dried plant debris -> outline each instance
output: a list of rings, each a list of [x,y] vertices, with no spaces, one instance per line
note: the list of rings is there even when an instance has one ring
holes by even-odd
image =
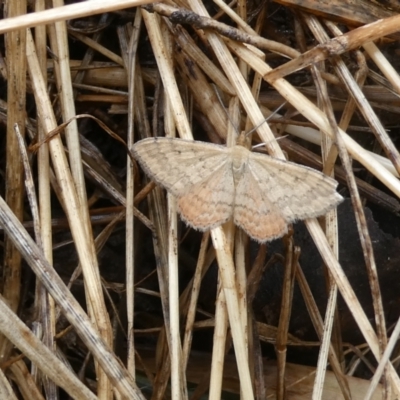
[[[398,150],[400,101],[399,54],[400,7],[395,1],[324,1],[225,2],[151,3],[147,0],[107,0],[46,4],[49,10],[40,10],[42,2],[5,2],[1,21],[0,94],[0,231],[1,239],[0,357],[2,361],[2,393],[9,398],[35,392],[35,397],[91,399],[242,398],[392,399],[400,397],[397,361],[377,369],[399,317],[399,280],[400,156]],[[374,372],[374,382],[382,382],[371,398],[367,392]],[[399,357],[396,346],[388,359]]]

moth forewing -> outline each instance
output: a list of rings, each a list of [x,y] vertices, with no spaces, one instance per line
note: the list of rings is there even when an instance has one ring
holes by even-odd
[[[228,158],[223,154],[229,152],[226,147],[203,142],[188,141],[182,139],[157,137],[143,139],[134,145],[132,151],[134,156],[139,162],[146,174],[177,197],[183,195],[193,185],[208,178],[211,173],[220,167]]]
[[[262,190],[266,191],[269,199],[281,212],[287,222],[291,222],[308,218],[316,217],[326,213],[330,209],[340,203],[344,199],[336,191],[337,181],[316,170],[290,162],[259,154],[252,153],[253,157],[250,158],[249,165],[252,172],[257,178]]]

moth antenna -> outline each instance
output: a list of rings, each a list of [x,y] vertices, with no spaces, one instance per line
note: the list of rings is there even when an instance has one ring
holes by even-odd
[[[263,124],[269,120],[279,112],[279,110],[283,108],[287,103],[286,101],[285,101],[267,117],[259,124],[248,132],[249,133],[246,133],[247,136],[254,132],[255,131]]]
[[[228,119],[232,126],[236,132],[238,137],[237,142],[238,145],[241,145],[248,148],[252,146],[251,145],[247,146],[246,145],[247,140],[251,134],[259,128],[262,124],[266,122],[277,114],[287,103],[287,101],[285,101],[272,112],[271,114],[255,127],[248,132],[246,133],[242,132],[240,134],[236,126],[232,120],[223,103],[220,95],[215,85],[213,85],[216,95],[225,112]],[[244,135],[245,137],[242,136]]]
[[[253,150],[260,147],[264,146],[267,144],[264,142],[260,143],[259,143],[253,146],[252,145],[252,150]],[[279,140],[287,137],[290,135],[285,135],[283,136],[282,136],[275,138],[275,140]]]
[[[239,130],[237,128],[230,115],[227,111],[225,106],[223,102],[219,92],[216,86],[213,84],[214,89],[217,97],[226,115],[228,120],[233,128],[235,130],[238,137],[240,136]]]

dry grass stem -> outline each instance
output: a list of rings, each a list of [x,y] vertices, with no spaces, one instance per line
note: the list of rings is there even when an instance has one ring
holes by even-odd
[[[231,253],[222,228],[216,228],[212,230],[211,235],[217,258],[219,267],[219,271],[221,275],[221,283],[224,293],[228,312],[228,316],[230,324],[237,360],[238,369],[241,383],[241,390],[245,393],[248,399],[253,399],[253,392],[248,361],[247,356],[245,339],[240,321],[239,304],[238,294],[236,289],[236,285],[234,267]]]
[[[127,318],[127,366],[129,371],[135,371],[134,317],[135,301],[134,290],[135,277],[134,270],[135,265],[134,262],[134,230],[135,226],[134,221],[135,193],[134,188],[134,164],[131,158],[127,155],[126,192],[126,254],[125,258],[126,262],[126,296]],[[127,70],[129,94],[128,105],[128,121],[127,144],[128,151],[131,153],[134,142],[134,101],[135,85],[136,67],[138,62],[137,57],[137,50],[139,42],[139,36],[142,23],[142,17],[141,13],[137,13],[135,17],[133,28],[134,28],[128,47],[127,55],[128,61],[126,66]]]
[[[286,239],[286,262],[282,288],[282,296],[281,309],[277,335],[276,346],[278,372],[277,383],[277,400],[283,400],[285,397],[285,370],[286,366],[287,344],[288,340],[287,340],[293,295],[294,286],[295,268],[297,264],[299,253],[299,251],[294,249],[293,241],[290,237]]]
[[[61,8],[55,8],[31,14],[21,15],[17,17],[7,19],[0,22],[0,33],[8,32],[13,30],[39,26],[60,21],[109,12],[123,9],[129,7],[139,6],[151,2],[150,0],[120,0],[116,1],[112,0],[93,0],[85,2],[77,3],[68,5]]]
[[[213,347],[209,386],[209,394],[210,398],[220,398],[222,390],[225,350],[227,341],[228,325],[228,314],[224,290],[221,279],[220,279],[217,291],[217,295],[215,311],[215,322],[213,340],[214,344]]]
[[[8,71],[8,78],[11,82],[7,87],[7,97],[10,102],[7,106],[6,125],[7,145],[5,155],[8,160],[13,159],[5,168],[5,183],[7,187],[5,198],[15,216],[21,220],[23,216],[23,165],[17,137],[14,131],[14,124],[18,124],[22,135],[25,136],[25,130],[26,80],[26,58],[24,52],[26,41],[26,32],[22,30],[16,30],[6,35],[5,42],[7,47],[6,58],[6,64],[2,66]],[[21,289],[20,277],[21,273],[21,256],[9,238],[5,237],[4,242],[4,278],[2,295],[7,299],[9,307],[13,310],[17,310],[20,301]],[[7,3],[4,11],[11,17],[22,14],[26,5],[25,0],[17,3]],[[0,358],[9,357],[13,345],[4,336],[0,336]],[[15,64],[19,68],[14,68]]]
[[[195,273],[192,280],[187,287],[187,293],[190,293],[189,302],[187,308],[182,306],[181,312],[183,311],[187,316],[186,320],[185,333],[183,342],[182,357],[183,366],[187,367],[191,348],[193,333],[193,326],[195,321],[198,298],[202,279],[211,262],[207,258],[207,249],[209,242],[209,233],[205,233],[203,236],[199,252],[198,261],[197,261]],[[185,293],[181,297],[181,304],[185,306]]]
[[[337,296],[337,285],[333,284],[330,289],[327,307],[325,315],[324,331],[323,333],[318,362],[314,387],[312,396],[313,400],[322,399],[325,378],[325,374],[327,366],[329,350],[331,338],[336,306]]]

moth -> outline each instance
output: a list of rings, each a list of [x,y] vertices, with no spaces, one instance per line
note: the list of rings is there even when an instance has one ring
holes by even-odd
[[[333,179],[316,170],[269,156],[252,152],[240,145],[229,147],[203,142],[173,138],[155,137],[139,141],[133,147],[133,154],[147,175],[177,198],[179,212],[183,220],[193,228],[203,231],[214,228],[226,222],[232,217],[235,224],[241,228],[252,238],[260,243],[269,241],[280,237],[287,233],[287,225],[295,221],[320,216],[340,203],[344,199],[336,192],[337,182]]]

